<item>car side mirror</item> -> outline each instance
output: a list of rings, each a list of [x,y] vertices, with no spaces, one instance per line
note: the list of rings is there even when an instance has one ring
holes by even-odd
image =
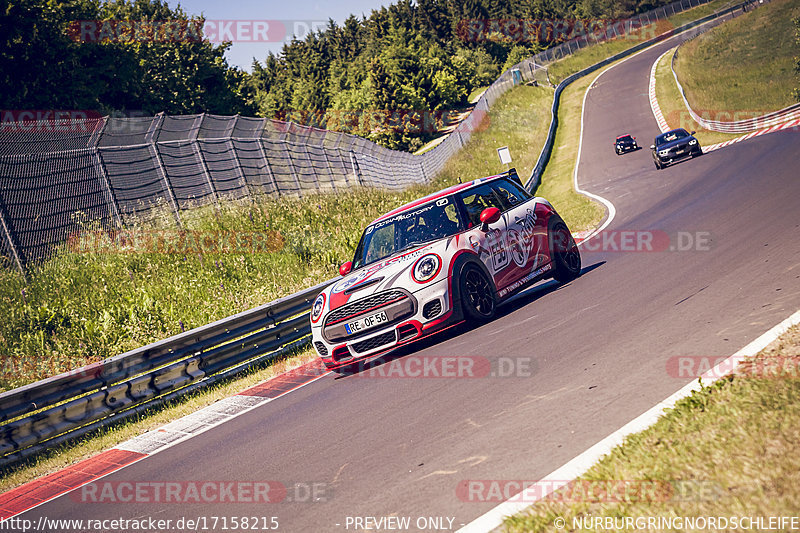
[[[691,131],[690,135],[691,134],[692,135],[696,134],[696,131]]]
[[[655,145],[650,145],[650,149],[655,149]]]
[[[489,228],[488,225],[494,223],[500,220],[501,214],[499,209],[495,207],[490,207],[483,210],[480,215],[480,220],[482,224],[481,229],[482,231],[487,232]]]
[[[341,276],[346,276],[352,269],[352,261],[348,261],[344,263],[339,267],[339,272]]]

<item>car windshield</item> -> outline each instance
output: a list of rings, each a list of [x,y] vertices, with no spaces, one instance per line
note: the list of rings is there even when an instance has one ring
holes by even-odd
[[[632,140],[631,136],[629,135],[623,135],[625,136],[618,137],[617,141],[620,142],[627,142]]]
[[[674,131],[670,131],[656,137],[656,147],[682,138],[688,137],[688,133],[683,130],[676,130]]]
[[[464,229],[463,222],[451,197],[445,197],[419,207],[415,207],[370,225],[365,230],[357,247],[353,264],[354,269],[376,262],[395,254],[422,244],[452,235]]]

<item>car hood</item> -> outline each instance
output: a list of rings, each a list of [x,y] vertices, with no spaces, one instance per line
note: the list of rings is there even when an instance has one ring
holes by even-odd
[[[351,301],[360,299],[391,287],[404,287],[411,291],[415,291],[414,283],[410,277],[410,272],[417,260],[428,253],[436,253],[444,260],[444,254],[460,236],[456,235],[420,246],[394,255],[353,271],[323,291],[326,296],[328,310],[333,310]]]
[[[695,138],[690,136],[672,141],[661,145],[655,148],[660,151],[669,149],[680,146],[685,145],[689,143],[689,142]]]

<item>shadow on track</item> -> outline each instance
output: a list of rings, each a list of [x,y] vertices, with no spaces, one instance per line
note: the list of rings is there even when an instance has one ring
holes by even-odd
[[[340,374],[334,379],[341,379],[391,362],[398,359],[454,338],[473,329],[475,325],[465,321],[462,321],[439,332],[402,346],[388,353],[369,359],[341,367],[334,372]],[[572,282],[560,283],[552,279],[543,284],[536,284],[521,291],[499,306],[494,317],[485,324],[490,324],[500,318],[511,314],[545,296],[569,285]],[[600,261],[582,268],[579,278],[604,265],[607,261]]]

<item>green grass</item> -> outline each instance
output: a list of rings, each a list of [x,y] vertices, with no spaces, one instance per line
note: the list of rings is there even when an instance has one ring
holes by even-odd
[[[607,58],[630,48],[646,40],[653,38],[662,33],[708,15],[731,4],[730,0],[715,0],[706,4],[669,17],[665,20],[658,21],[654,26],[644,28],[625,37],[590,46],[578,51],[570,56],[556,62],[549,66],[549,72],[552,83],[557,84],[568,76]]]
[[[489,86],[480,86],[482,87],[477,87],[468,95],[467,100],[469,103],[473,104],[477,102],[482,94]]]
[[[497,153],[498,148],[508,146],[513,160],[512,164],[524,181],[530,176],[546,137],[549,121],[549,108],[553,95],[552,88],[518,85],[496,102],[482,123],[473,134],[469,145],[449,161],[440,175],[446,182],[454,182],[460,179],[467,181],[473,176],[483,176],[492,175],[503,169]]]
[[[239,254],[85,254],[63,251],[54,258],[31,269],[27,281],[11,268],[0,269],[0,310],[5,318],[0,323],[0,390],[5,390],[91,363],[267,302],[336,275],[337,264],[350,256],[363,226],[377,215],[456,180],[495,174],[500,167],[495,149],[508,145],[520,176],[528,178],[545,139],[552,89],[524,86],[515,88],[498,101],[489,116],[488,129],[476,132],[468,147],[451,160],[434,184],[398,193],[356,190],[336,195],[320,195],[303,198],[259,199],[251,203],[224,202],[218,207],[202,207],[183,212],[185,230],[201,232],[220,231],[254,233],[278,232],[286,246],[271,253]],[[572,153],[562,154],[558,146],[564,144],[569,151],[576,134],[574,114],[562,120],[554,154],[539,194],[549,197],[573,230],[587,229],[600,218],[600,208],[571,190]],[[574,71],[609,54],[618,47],[634,45],[636,41],[620,40],[588,48],[550,67],[556,70]],[[136,231],[175,230],[171,215],[165,210],[152,221],[132,224]]]
[[[0,269],[0,359],[2,366],[0,389],[7,389],[94,362],[282,297],[335,276],[338,263],[351,257],[363,226],[377,216],[438,187],[442,182],[395,193],[358,189],[339,194],[309,196],[302,199],[285,197],[278,200],[262,198],[254,202],[223,202],[219,207],[207,206],[181,212],[185,229],[203,236],[221,232],[272,235],[276,251],[256,253],[113,253],[76,253],[65,248],[52,259],[32,268],[26,281],[15,270]],[[153,221],[132,224],[132,231],[144,233],[157,230],[177,232],[171,214],[162,211]]]
[[[583,93],[597,74],[593,74],[573,82],[563,91],[558,112],[559,123],[550,160],[542,177],[542,184],[536,194],[549,199],[560,213],[562,208],[571,213],[573,218],[566,221],[572,232],[593,227],[602,219],[604,211],[600,205],[586,197],[575,193],[573,187],[573,175],[578,149],[578,141],[580,134]]]
[[[66,249],[30,271],[27,281],[11,268],[0,268],[0,363],[0,391],[103,359],[273,300],[334,276],[339,262],[350,257],[363,225],[380,214],[455,181],[493,174],[501,168],[495,149],[508,145],[520,176],[529,177],[548,130],[552,88],[520,86],[505,94],[493,107],[485,130],[477,131],[466,147],[447,163],[445,170],[432,184],[398,193],[356,189],[345,193],[280,199],[258,198],[251,202],[224,202],[218,207],[206,206],[182,213],[185,229],[200,232],[223,231],[278,235],[285,246],[268,253],[181,254],[73,253]],[[256,383],[283,369],[281,365],[261,370],[181,400],[134,421],[113,426],[72,445],[59,448],[30,461],[0,478],[1,490],[50,472]],[[554,204],[573,231],[591,228],[602,216],[602,209],[571,189],[582,92],[589,83],[587,78],[566,90],[556,148],[539,192]],[[613,42],[594,47],[553,65],[573,72],[634,43]],[[152,220],[133,224],[134,231],[175,230],[171,214],[165,210]],[[308,350],[284,364],[292,365],[316,356]]]
[[[656,487],[682,487],[681,498],[669,498],[670,490],[649,492],[656,497],[625,497],[601,503],[576,493],[556,495],[532,506],[524,512],[506,519],[504,525],[507,531],[518,532],[560,531],[552,524],[557,517],[564,517],[569,531],[583,531],[572,527],[574,517],[720,517],[796,516],[800,503],[800,389],[800,330],[796,326],[760,353],[750,365],[681,401],[649,429],[630,436],[580,478],[590,486],[598,486],[600,482],[617,480],[642,481]]]
[[[695,135],[701,146],[706,146],[738,137],[738,134],[727,134],[704,129],[691,117],[681,96],[670,66],[672,55],[672,50],[662,57],[656,69],[656,97],[663,114],[670,128],[682,127],[688,131],[696,131]]]
[[[712,14],[715,12],[737,4],[742,0],[716,0],[700,6],[674,15],[668,18],[672,27],[678,27]]]
[[[490,175],[496,173],[499,167],[498,148],[508,146],[513,160],[512,164],[523,181],[529,178],[537,161],[546,137],[550,121],[550,110],[554,91],[550,87],[521,85],[514,88],[493,106],[489,118],[490,126],[485,130],[481,128],[474,134],[469,146],[448,162],[440,177],[451,183],[460,178],[464,181],[475,175]],[[584,230],[593,227],[602,219],[603,211],[599,205],[586,197],[575,192],[572,187],[571,166],[568,174],[561,172],[550,172],[552,158],[536,195],[546,197],[557,210],[572,231]],[[556,147],[559,139],[568,138],[572,144],[577,145],[577,131],[574,120],[570,117],[559,126]],[[564,157],[563,150],[556,157]],[[495,125],[503,125],[496,129]]]
[[[698,111],[711,109],[714,120],[735,120],[735,117],[715,118],[716,112],[744,112],[741,118],[752,118],[748,112],[759,114],[780,109],[796,102],[792,96],[792,91],[797,83],[795,67],[800,48],[796,42],[795,28],[791,19],[800,16],[800,0],[774,0],[773,1],[720,26],[687,43],[680,48],[676,62],[676,71],[692,108]]]
[[[499,99],[483,127],[432,184],[397,193],[358,189],[346,193],[274,200],[262,198],[253,203],[229,202],[182,212],[185,228],[198,231],[278,232],[283,238],[284,248],[265,254],[207,254],[200,256],[173,254],[81,254],[65,251],[31,271],[27,284],[14,270],[0,270],[0,309],[9,319],[0,322],[4,366],[17,370],[3,375],[5,389],[98,360],[176,333],[224,317],[296,291],[335,276],[338,263],[351,255],[363,225],[382,213],[452,182],[498,173],[501,168],[495,148],[508,144],[522,177],[529,176],[545,137],[553,89],[518,86]],[[178,401],[135,420],[104,429],[74,444],[58,448],[27,462],[0,477],[0,491],[58,469],[263,380],[284,367],[271,367]],[[567,191],[552,202],[574,229],[581,216],[574,214]],[[175,229],[172,215],[165,211],[149,223],[142,222],[136,229]],[[317,357],[311,349],[285,363],[289,365]],[[31,360],[42,361],[37,365],[25,363]]]
[[[77,253],[65,247],[52,259],[32,268],[26,280],[11,268],[0,269],[0,355],[0,389],[5,390],[95,362],[279,298],[335,276],[339,263],[351,257],[363,226],[378,215],[457,180],[494,174],[502,169],[495,148],[508,144],[521,176],[529,176],[546,134],[546,109],[552,96],[552,89],[521,86],[509,91],[495,106],[482,131],[476,132],[469,146],[452,159],[434,183],[397,193],[359,189],[336,194],[239,202],[225,201],[219,206],[205,206],[182,212],[184,229],[202,236],[222,232],[271,235],[272,242],[284,245],[266,253],[113,253]],[[172,215],[164,209],[152,220],[131,224],[133,232],[177,231]],[[554,199],[566,220],[577,220]]]

